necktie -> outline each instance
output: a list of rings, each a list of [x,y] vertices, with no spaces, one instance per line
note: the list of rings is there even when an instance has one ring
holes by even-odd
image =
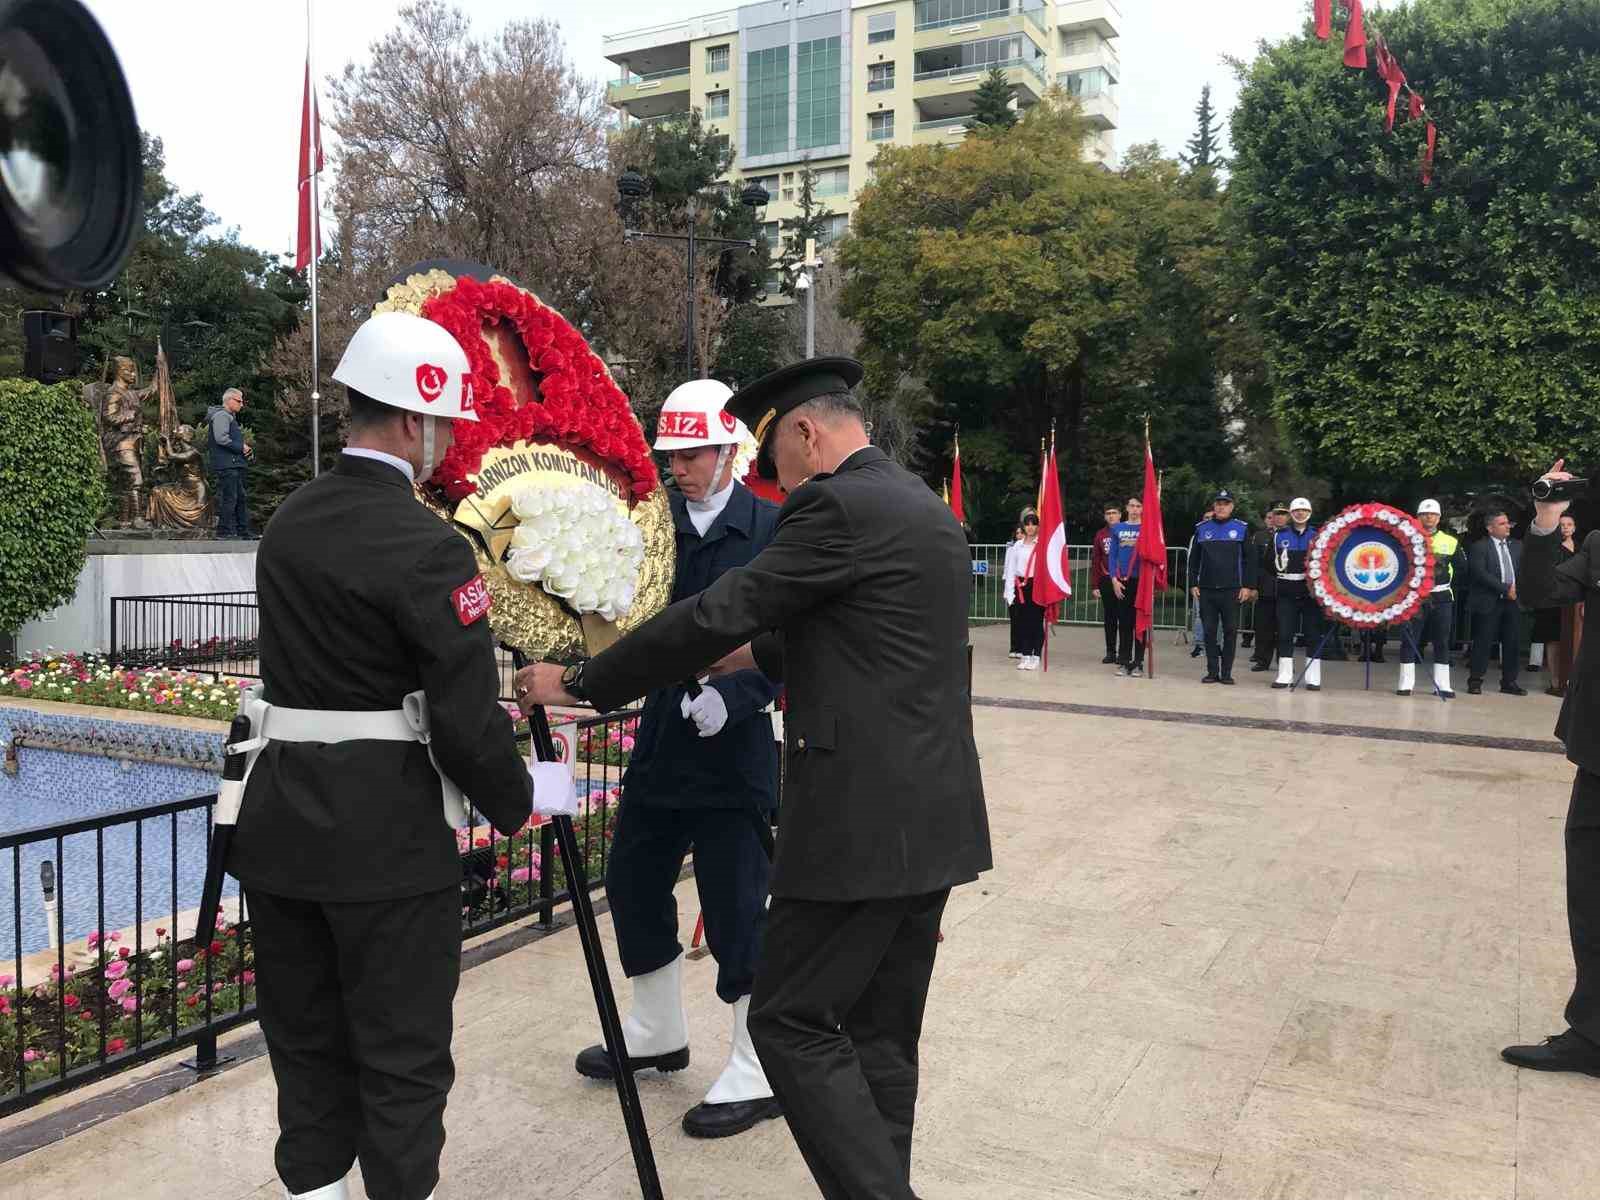
[[[1516,583],[1506,541],[1497,539],[1496,544],[1499,557],[1502,583],[1510,586]]]

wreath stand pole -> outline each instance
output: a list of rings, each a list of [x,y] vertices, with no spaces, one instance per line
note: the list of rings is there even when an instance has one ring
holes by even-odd
[[[1311,662],[1320,660],[1322,653],[1328,641],[1333,635],[1336,629],[1336,624],[1330,623],[1319,639],[1315,651],[1308,655],[1306,664],[1295,678],[1290,687],[1291,692],[1296,691],[1309,671]]]
[[[663,1200],[663,1193],[633,1073],[629,1067],[621,1022],[612,988],[580,850],[571,817],[562,815],[551,818],[567,877],[568,888],[588,970],[643,1200]],[[528,717],[534,752],[540,761],[558,761],[546,709],[538,705]],[[519,670],[527,663],[520,651],[512,651],[515,668]]]

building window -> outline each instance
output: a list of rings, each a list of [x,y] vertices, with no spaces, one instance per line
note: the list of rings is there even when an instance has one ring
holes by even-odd
[[[868,44],[876,44],[892,41],[895,36],[895,14],[891,12],[887,14],[874,14],[868,16]]]
[[[707,139],[707,145],[720,154],[726,154],[730,146],[730,137],[726,134],[719,133],[710,135]],[[727,185],[721,185],[725,191]]]
[[[779,175],[762,176],[751,178],[750,183],[758,185],[769,194],[769,197],[775,198],[779,191]]]
[[[796,103],[796,148],[801,149],[837,145],[840,140],[841,37],[835,36],[798,43],[796,53],[797,82]]]
[[[914,7],[916,28],[920,30],[1006,15],[1012,9],[1012,0],[918,0]]]
[[[825,197],[847,195],[849,191],[849,166],[843,166],[816,171],[813,193],[815,197]]]
[[[848,231],[848,218],[847,214],[834,214],[822,220],[816,244],[820,247],[829,246],[836,242]]]
[[[708,119],[726,118],[729,114],[729,92],[724,90],[708,93],[706,97],[705,116]]]
[[[868,74],[868,92],[890,90],[894,87],[895,77],[895,63],[890,62],[870,64]]]
[[[730,49],[728,45],[720,45],[706,48],[705,67],[706,73],[712,75],[724,73],[729,69],[730,61]]]
[[[776,221],[767,221],[761,227],[761,235],[769,245],[776,246],[780,239],[780,223]]]
[[[893,110],[878,112],[868,114],[868,141],[874,141],[891,140],[894,136],[894,114]]]
[[[746,122],[746,155],[754,156],[785,152],[789,149],[789,49],[786,45],[747,53]]]
[[[1109,92],[1112,81],[1108,73],[1102,67],[1064,73],[1058,78],[1067,94],[1081,98],[1091,98],[1100,96]]]

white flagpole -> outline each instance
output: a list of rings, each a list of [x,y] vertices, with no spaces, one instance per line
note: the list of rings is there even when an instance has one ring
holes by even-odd
[[[312,195],[311,214],[311,248],[309,277],[311,318],[311,452],[313,477],[318,477],[320,470],[320,378],[318,300],[318,261],[320,246],[320,210],[318,149],[320,145],[320,113],[316,101],[311,0],[307,0],[308,69],[311,91],[311,122],[309,156]]]

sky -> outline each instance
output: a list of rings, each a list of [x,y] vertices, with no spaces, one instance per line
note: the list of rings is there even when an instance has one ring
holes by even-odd
[[[306,35],[306,10],[297,0],[86,0],[119,53],[142,128],[164,139],[169,177],[184,192],[199,192],[223,229],[236,228],[242,241],[275,253],[292,248],[296,216],[295,186]],[[1122,13],[1119,150],[1152,139],[1176,154],[1194,131],[1194,108],[1203,84],[1212,84],[1214,102],[1225,115],[1235,103],[1237,87],[1224,55],[1251,56],[1259,40],[1285,37],[1300,27],[1308,6],[1303,0],[1225,0],[1219,5],[1186,0],[1118,0]],[[733,6],[694,0],[607,0],[603,3],[549,0],[455,0],[479,33],[491,33],[513,18],[547,17],[559,21],[572,59],[583,73],[610,79],[616,71],[601,53],[601,36]],[[318,76],[334,73],[348,61],[365,59],[374,40],[395,25],[403,0],[315,0],[315,60]]]

